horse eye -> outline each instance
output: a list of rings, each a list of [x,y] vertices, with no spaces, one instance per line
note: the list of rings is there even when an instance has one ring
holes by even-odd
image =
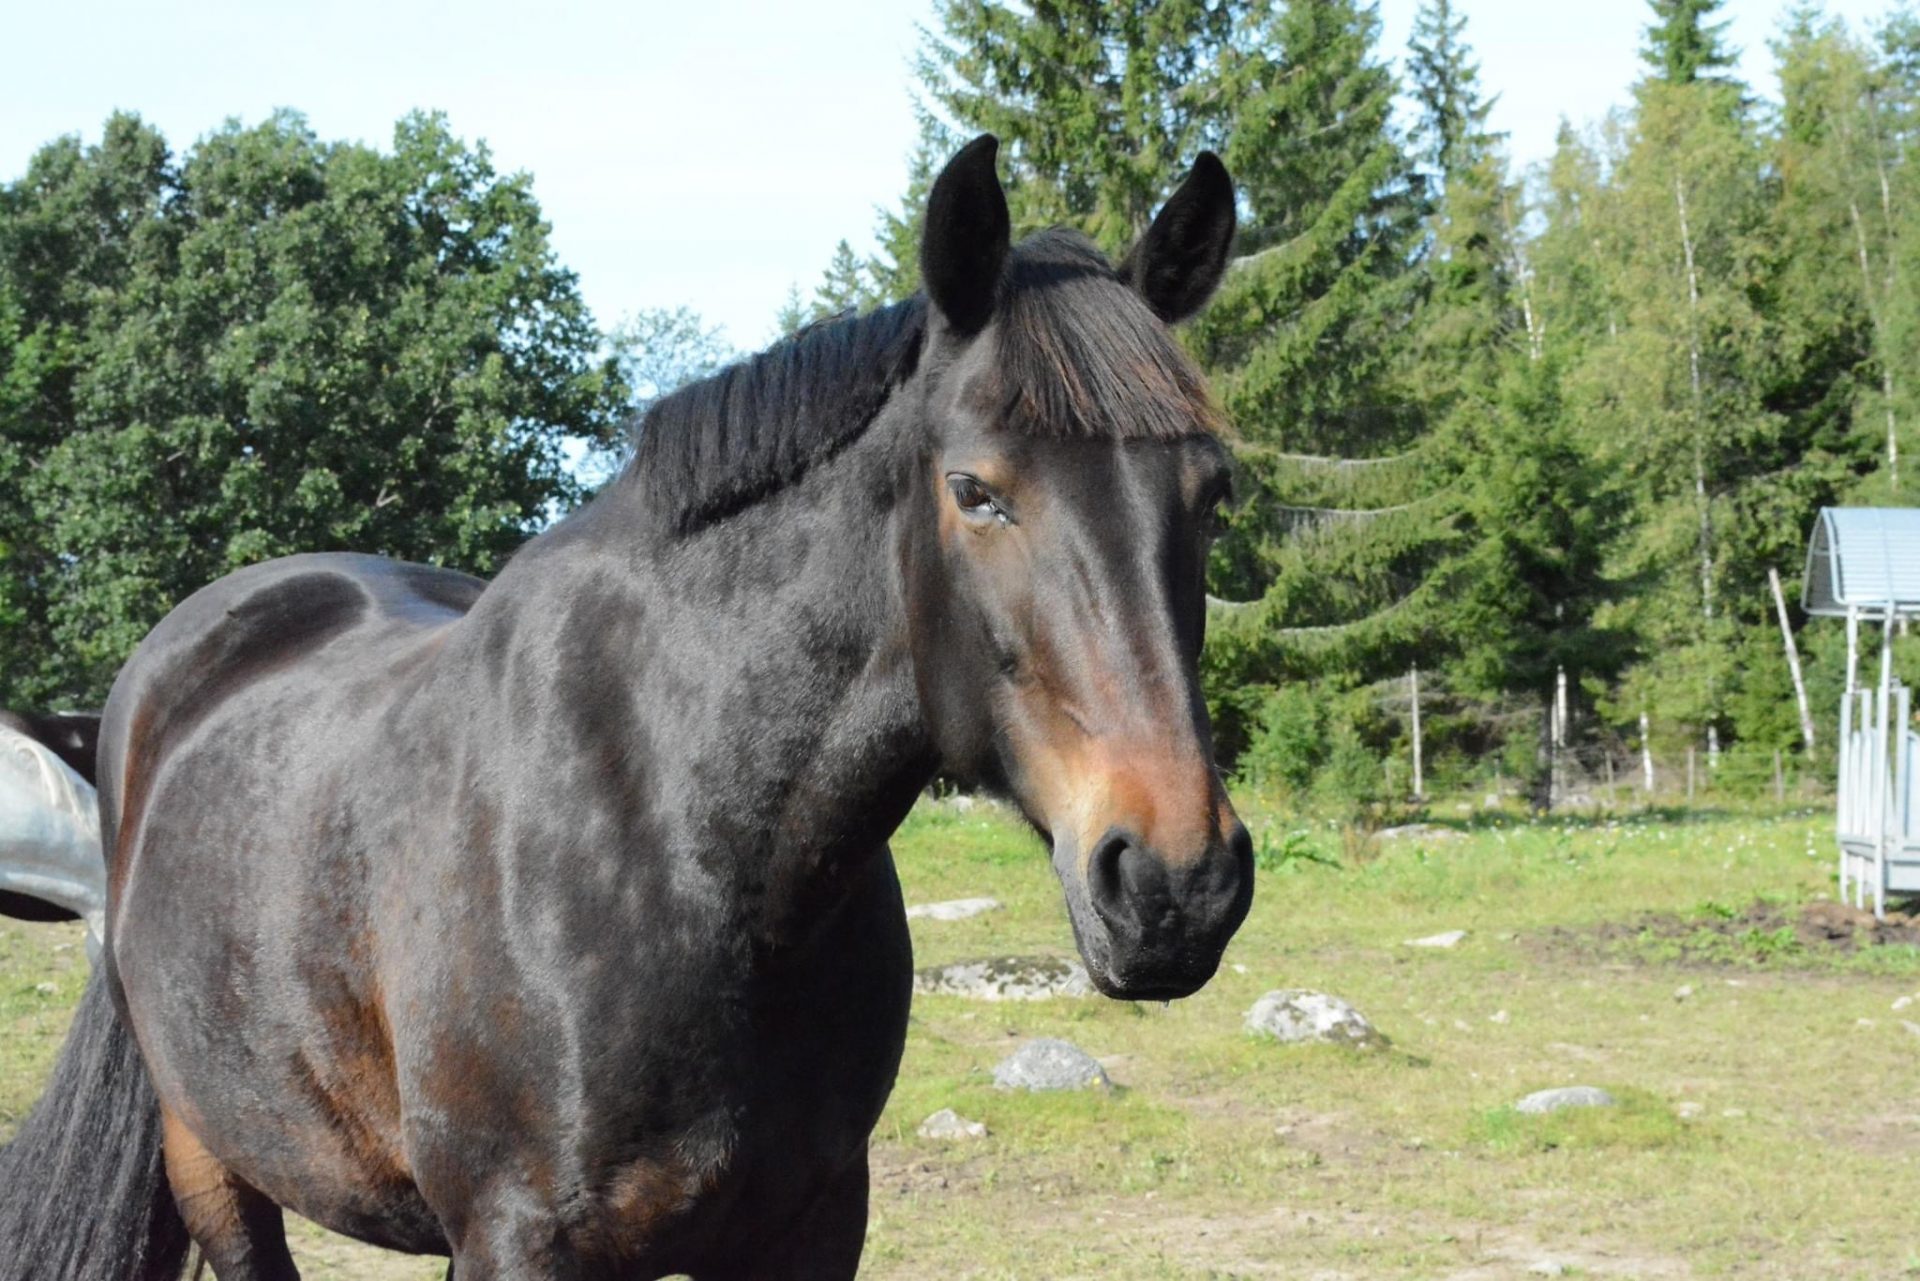
[[[970,515],[983,516],[993,513],[996,505],[991,494],[976,478],[960,473],[948,475],[948,486],[957,505]]]

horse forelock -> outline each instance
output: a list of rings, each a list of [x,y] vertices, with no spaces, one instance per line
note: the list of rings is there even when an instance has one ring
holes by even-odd
[[[1013,431],[1050,438],[1171,441],[1219,431],[1223,420],[1196,365],[1134,290],[1125,285],[1099,249],[1077,232],[1058,228],[1027,238],[1012,255],[1001,302],[991,332],[996,356],[982,393],[994,399],[1004,425]]]

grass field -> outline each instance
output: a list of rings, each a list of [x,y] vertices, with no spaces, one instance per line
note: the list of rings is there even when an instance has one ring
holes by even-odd
[[[1920,949],[1900,942],[1851,949],[1808,934],[1798,912],[1831,884],[1827,817],[1713,814],[1541,823],[1481,818],[1459,831],[1364,842],[1327,828],[1296,829],[1252,806],[1264,863],[1253,912],[1209,988],[1169,1007],[1089,999],[991,1005],[950,997],[917,1000],[901,1080],[873,1142],[875,1176],[866,1275],[885,1278],[1444,1277],[1852,1277],[1920,1276],[1920,1006],[1893,1008],[1920,989]],[[1073,949],[1058,892],[1038,844],[996,809],[925,803],[894,843],[910,902],[991,893],[1006,909],[960,922],[914,922],[917,963]],[[0,923],[0,1128],[22,1113],[49,1065],[86,968],[77,928]],[[1313,987],[1351,1000],[1394,1042],[1373,1053],[1256,1043],[1240,1030],[1246,1007],[1273,987]],[[1108,1094],[1009,1096],[991,1087],[991,1066],[1029,1035],[1065,1036],[1102,1059],[1118,1088]],[[437,1278],[438,1266],[368,1251],[301,1224],[296,1239],[309,1278]],[[1531,1090],[1562,1084],[1603,1085],[1621,1101],[1612,1109],[1524,1118],[1510,1105]],[[917,1138],[917,1123],[944,1105],[989,1125],[988,1139],[946,1146]],[[1410,949],[1404,940],[1458,928],[1470,933],[1454,950]]]

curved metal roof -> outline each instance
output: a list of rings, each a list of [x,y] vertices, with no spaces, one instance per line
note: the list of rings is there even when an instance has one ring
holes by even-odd
[[[1878,616],[1887,613],[1920,615],[1920,509],[1874,508],[1826,508],[1821,511],[1814,526],[1803,587],[1803,607],[1809,615],[1845,617],[1854,607]]]

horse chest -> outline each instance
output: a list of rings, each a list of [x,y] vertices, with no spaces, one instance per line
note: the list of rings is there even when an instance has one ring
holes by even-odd
[[[675,949],[672,963],[633,973],[620,966],[595,967],[589,981],[528,985],[433,1029],[399,1024],[410,1153],[422,1192],[442,1220],[454,1224],[479,1214],[502,1192],[483,1172],[503,1169],[496,1152],[517,1148],[516,1169],[536,1172],[535,1198],[574,1206],[575,1231],[589,1255],[699,1260],[746,1232],[776,1226],[803,1211],[820,1187],[860,1156],[892,1086],[904,1042],[911,983],[911,956],[898,884],[888,857],[874,857],[828,922],[794,954],[740,968],[694,949]],[[480,973],[467,974],[465,988],[503,990]]]

